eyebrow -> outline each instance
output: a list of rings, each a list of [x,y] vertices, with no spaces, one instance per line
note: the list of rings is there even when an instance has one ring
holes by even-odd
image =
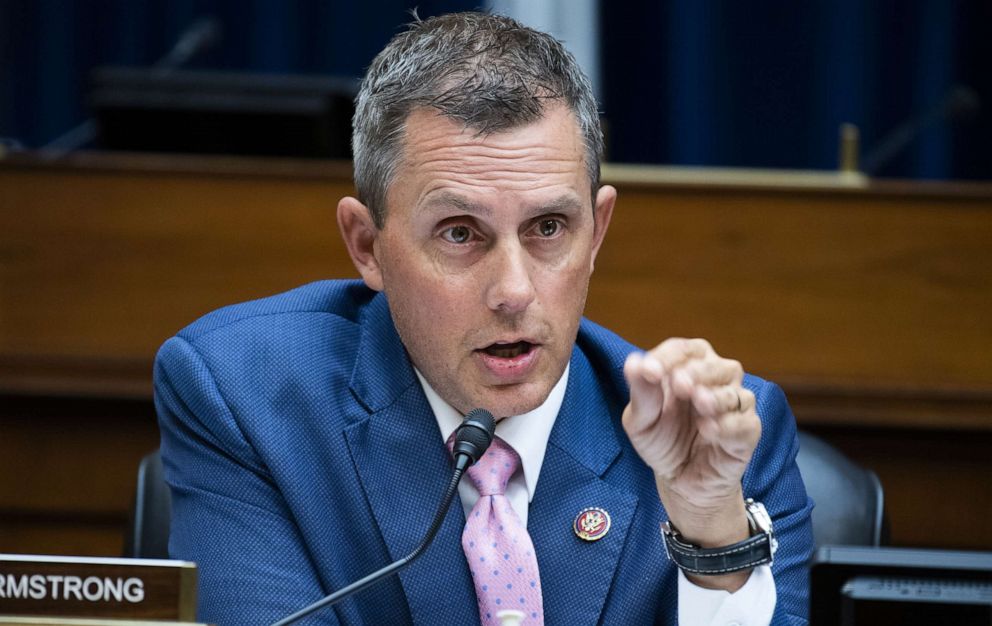
[[[449,207],[465,213],[487,217],[491,217],[493,212],[491,208],[483,204],[473,202],[457,194],[445,191],[440,193],[428,203],[428,207]],[[536,215],[580,209],[584,204],[572,194],[564,194],[545,203],[533,207],[530,212]]]
[[[563,194],[550,202],[542,205],[540,209],[543,213],[553,212],[557,212],[577,209],[582,210],[584,203],[580,199],[571,194]]]
[[[457,194],[445,191],[440,193],[429,201],[428,207],[447,207],[454,208],[461,212],[488,217],[492,216],[492,210],[487,206],[477,203],[472,202]]]

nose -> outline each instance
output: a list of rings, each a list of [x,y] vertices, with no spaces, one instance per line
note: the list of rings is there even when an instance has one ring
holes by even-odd
[[[490,252],[492,256],[491,273],[486,294],[487,304],[491,310],[512,314],[523,312],[534,300],[536,296],[530,260],[526,251],[517,241],[497,247]]]

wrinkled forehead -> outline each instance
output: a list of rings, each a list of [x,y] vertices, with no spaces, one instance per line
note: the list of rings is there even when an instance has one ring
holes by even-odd
[[[424,164],[434,158],[461,159],[469,160],[496,155],[509,159],[539,161],[543,159],[561,162],[566,161],[579,172],[587,174],[587,161],[586,146],[575,115],[564,104],[547,107],[542,115],[530,121],[496,129],[479,127],[464,120],[445,115],[430,107],[420,107],[412,111],[405,120],[398,153],[397,170]]]
[[[574,197],[583,204],[592,202],[583,138],[578,131],[575,117],[565,106],[549,109],[545,115],[534,121],[497,132],[483,132],[459,120],[454,120],[425,107],[411,113],[404,126],[404,136],[393,177],[387,190],[387,206],[402,195],[407,203],[415,198],[409,195],[415,187],[425,193],[433,188],[447,184],[514,192],[554,188],[572,188]]]

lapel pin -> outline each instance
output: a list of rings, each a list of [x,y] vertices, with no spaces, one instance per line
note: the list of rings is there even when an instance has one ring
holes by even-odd
[[[606,510],[596,507],[591,507],[583,510],[578,514],[573,523],[573,530],[578,537],[584,541],[593,542],[602,538],[608,533],[611,523],[610,517]]]

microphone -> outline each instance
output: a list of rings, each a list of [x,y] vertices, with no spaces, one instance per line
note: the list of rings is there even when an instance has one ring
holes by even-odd
[[[163,74],[183,66],[200,53],[207,50],[220,42],[223,35],[223,28],[221,22],[214,17],[208,16],[197,20],[184,31],[169,52],[152,66],[161,74]]]
[[[390,564],[275,623],[271,626],[286,626],[322,608],[333,605],[407,566],[422,554],[433,540],[453,499],[458,484],[465,470],[479,460],[491,443],[494,435],[495,419],[490,412],[478,407],[470,412],[456,430],[453,451],[455,459],[455,468],[442,500],[441,504],[427,533],[422,541],[409,555]]]
[[[183,66],[196,56],[219,43],[223,35],[222,23],[213,17],[201,17],[184,31],[169,52],[152,66],[154,75],[164,76]],[[92,142],[97,136],[98,129],[96,120],[91,117],[44,145],[41,149],[46,160],[56,160]]]
[[[495,420],[491,413],[483,409],[474,409],[465,418],[456,430],[453,452],[456,465],[456,471],[461,470],[462,472],[475,463],[481,458],[491,443],[494,435]]]
[[[901,153],[925,131],[933,125],[942,122],[965,121],[975,116],[981,108],[981,101],[978,95],[972,88],[962,85],[957,85],[948,91],[941,101],[923,113],[904,122],[884,136],[862,160],[864,173],[874,175]]]

